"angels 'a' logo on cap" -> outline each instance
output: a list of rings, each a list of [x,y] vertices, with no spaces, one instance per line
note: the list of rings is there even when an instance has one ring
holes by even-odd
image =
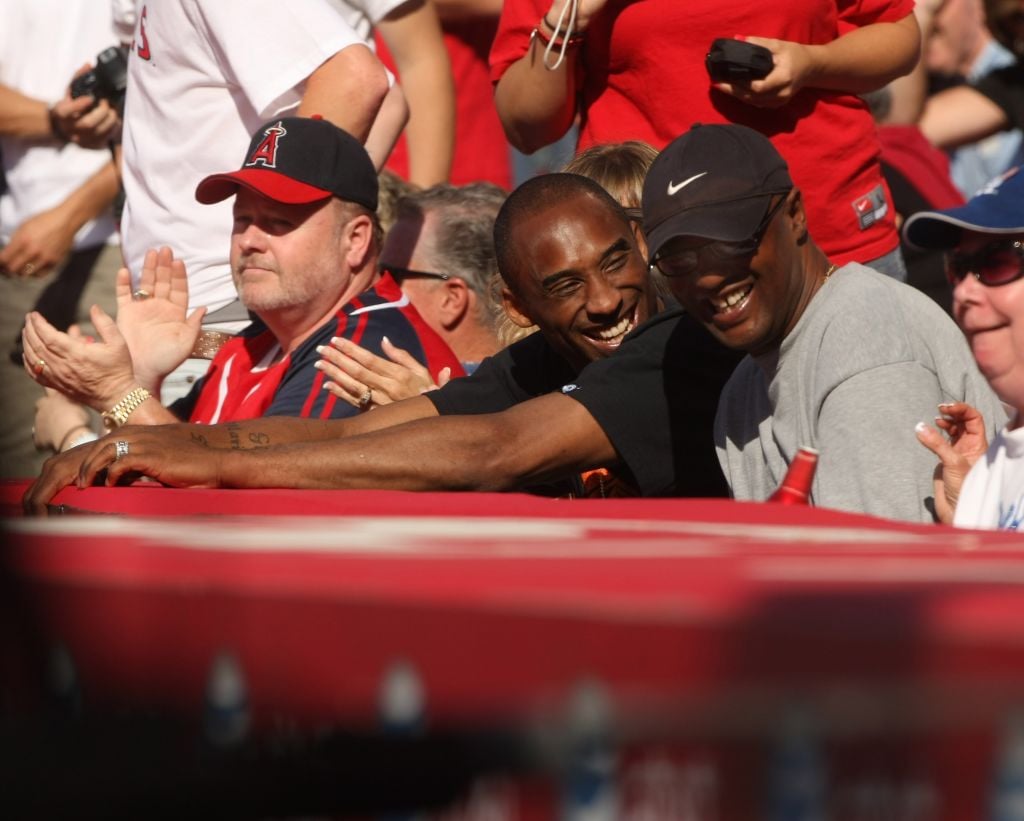
[[[288,133],[280,121],[264,130],[264,137],[255,148],[245,164],[246,167],[261,165],[268,168],[275,168],[280,138]]]

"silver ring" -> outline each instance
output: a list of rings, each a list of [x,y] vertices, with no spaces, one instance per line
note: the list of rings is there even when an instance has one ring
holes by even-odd
[[[137,289],[132,294],[132,299],[136,301],[141,301],[150,298],[151,294],[147,291],[143,289]]]
[[[29,262],[31,263],[26,263],[23,267],[23,271],[25,275],[29,276],[35,271],[36,267],[33,263]]]
[[[358,401],[359,407],[364,407],[371,403],[372,397],[372,390],[368,388],[360,397]]]
[[[115,462],[128,455],[129,451],[129,443],[124,440],[118,440],[115,444]]]

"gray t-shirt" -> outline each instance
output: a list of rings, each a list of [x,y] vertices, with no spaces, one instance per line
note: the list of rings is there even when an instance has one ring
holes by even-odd
[[[724,389],[716,417],[715,436],[719,459],[735,499],[764,500],[776,490],[799,446],[818,448],[819,461],[810,499],[818,506],[912,521],[932,522],[934,455],[917,441],[914,428],[919,421],[931,422],[941,402],[966,401],[983,413],[988,431],[1000,430],[1006,419],[1001,405],[979,372],[962,333],[947,315],[924,294],[868,268],[851,262],[826,280],[778,351],[742,361]]]

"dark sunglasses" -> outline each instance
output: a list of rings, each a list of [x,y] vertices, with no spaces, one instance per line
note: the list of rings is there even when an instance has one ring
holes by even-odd
[[[1004,285],[1024,277],[1024,242],[1018,240],[1007,239],[993,241],[977,251],[969,254],[962,254],[954,251],[946,254],[946,271],[949,282],[954,287],[970,274],[985,286],[997,286]]]
[[[747,239],[733,242],[713,241],[699,247],[672,252],[664,257],[657,256],[652,263],[665,277],[679,277],[692,275],[700,269],[699,260],[702,255],[717,262],[730,262],[738,259],[751,257],[757,252],[764,235],[775,216],[787,200],[789,191],[783,193],[778,201],[769,208],[752,235]]]
[[[395,280],[400,283],[404,279],[415,277],[430,278],[445,281],[450,280],[450,275],[441,273],[431,272],[405,268],[386,264],[382,264],[379,271],[390,273]]]

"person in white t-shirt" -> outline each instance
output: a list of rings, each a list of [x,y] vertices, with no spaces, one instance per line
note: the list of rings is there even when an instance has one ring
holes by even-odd
[[[87,323],[90,304],[98,303],[109,310],[115,306],[114,279],[121,260],[111,206],[118,190],[117,176],[106,142],[117,117],[105,100],[95,104],[91,97],[70,98],[67,87],[78,69],[95,62],[98,53],[118,43],[109,7],[86,0],[0,0],[0,154],[7,187],[0,197],[0,380],[4,386],[0,396],[0,478],[35,475],[44,458],[33,446],[32,422],[35,402],[44,394],[25,374],[21,365],[20,334],[26,312],[37,309],[61,330],[76,322]],[[95,136],[96,151],[83,148],[87,135]]]
[[[948,433],[949,441],[923,422],[918,425],[918,439],[939,457],[942,470],[937,473],[936,504],[941,521],[965,527],[1024,531],[1024,171],[1015,168],[959,208],[913,214],[904,228],[908,241],[921,247],[947,250],[947,270],[954,289],[954,315],[966,335],[979,368],[999,398],[1009,407],[1011,420],[986,449],[985,427],[975,409],[962,403],[940,406],[936,424]]]
[[[121,227],[125,262],[136,286],[146,249],[172,244],[189,272],[190,309],[206,306],[205,328],[235,331],[248,320],[232,284],[226,241],[232,225],[230,202],[212,207],[199,205],[191,195],[199,179],[234,162],[248,144],[250,133],[262,122],[278,116],[319,114],[365,142],[372,126],[390,132],[372,156],[379,166],[405,121],[404,101],[395,122],[374,123],[390,86],[386,69],[328,0],[146,0],[138,5],[129,65],[123,136],[123,172],[126,201]],[[191,365],[165,382],[165,400],[186,392],[194,374],[205,372],[208,361],[191,359]]]

